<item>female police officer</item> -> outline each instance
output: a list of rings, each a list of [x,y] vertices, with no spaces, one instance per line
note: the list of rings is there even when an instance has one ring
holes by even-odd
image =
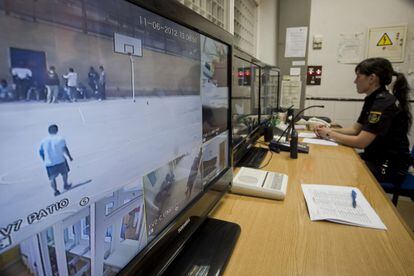
[[[409,99],[408,94],[410,90],[406,79],[404,75],[394,71],[391,64],[387,59],[381,58],[369,58],[358,64],[355,69],[356,77],[354,83],[355,83],[359,94],[366,94],[363,107],[357,122],[351,128],[335,129],[320,126],[315,131],[317,135],[323,138],[330,138],[342,144],[358,148],[363,148],[365,152],[360,155],[365,161],[368,167],[379,182],[391,182],[397,185],[402,182],[411,162],[409,150],[409,142],[407,136],[412,123],[412,115],[410,111]],[[396,79],[392,90],[392,94],[387,90],[386,86],[390,84],[394,75]]]

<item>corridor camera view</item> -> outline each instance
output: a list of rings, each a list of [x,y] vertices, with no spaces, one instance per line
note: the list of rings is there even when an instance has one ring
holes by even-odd
[[[125,1],[107,0],[58,0],[52,1],[0,1],[0,29],[2,36],[0,43],[0,113],[1,153],[0,169],[0,275],[18,270],[20,275],[112,275],[117,273],[135,256],[184,208],[203,190],[202,169],[203,136],[213,139],[215,135],[226,130],[228,121],[221,121],[220,114],[228,110],[227,65],[227,46]],[[207,122],[203,124],[203,116],[207,117]]]
[[[154,237],[178,212],[182,210],[190,200],[202,190],[200,166],[201,162],[201,149],[181,155],[164,166],[156,170],[149,173],[144,179],[144,187],[146,214],[148,233],[149,237]]]
[[[227,68],[227,49],[225,45],[204,36],[201,36],[200,40],[201,48],[201,92],[203,108],[203,142],[226,130],[228,126],[227,122],[228,102],[229,100],[227,82],[228,75]]]
[[[228,131],[226,131],[203,144],[202,170],[203,174],[203,185],[207,184],[213,178],[223,171],[228,164],[228,140],[229,138]]]

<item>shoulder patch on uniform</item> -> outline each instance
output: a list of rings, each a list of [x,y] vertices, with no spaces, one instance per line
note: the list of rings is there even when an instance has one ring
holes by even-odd
[[[383,92],[379,93],[378,93],[376,97],[376,99],[381,99],[386,97],[386,94]]]
[[[372,111],[369,114],[368,118],[368,122],[373,124],[377,123],[380,119],[382,112]]]

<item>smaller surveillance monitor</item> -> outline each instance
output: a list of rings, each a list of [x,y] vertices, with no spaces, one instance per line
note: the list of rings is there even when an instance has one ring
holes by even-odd
[[[240,166],[258,167],[263,157],[265,156],[266,150],[254,147],[253,145],[259,136],[260,115],[259,111],[260,77],[260,67],[255,63],[245,54],[237,51],[233,58],[233,86],[231,98],[232,100],[232,135],[233,157],[233,165]],[[259,155],[256,154],[260,151]]]
[[[272,113],[276,111],[278,107],[278,95],[280,79],[280,68],[267,66],[262,68],[261,73],[260,96],[260,121],[263,126],[268,122],[271,117]]]
[[[267,66],[262,68],[260,76],[260,123],[264,125],[268,122],[273,113],[277,108],[277,102],[279,87],[280,70],[276,67],[271,67]]]

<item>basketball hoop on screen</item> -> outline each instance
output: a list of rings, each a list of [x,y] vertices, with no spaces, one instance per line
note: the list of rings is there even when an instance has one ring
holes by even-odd
[[[129,56],[130,63],[131,81],[132,99],[134,103],[136,102],[135,97],[135,79],[134,60],[133,56],[142,57],[142,43],[141,39],[117,33],[114,33],[114,53],[125,54]]]

